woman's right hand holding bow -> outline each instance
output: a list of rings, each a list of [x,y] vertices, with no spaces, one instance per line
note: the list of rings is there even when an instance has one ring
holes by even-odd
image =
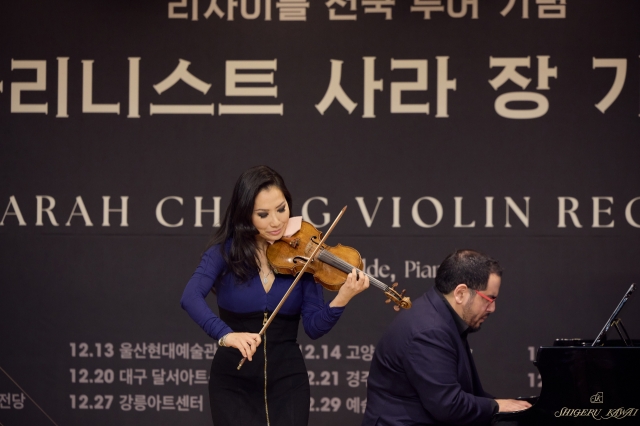
[[[232,332],[222,337],[219,342],[220,346],[237,348],[242,355],[250,361],[252,361],[252,357],[255,353],[262,340],[260,335],[256,333]]]

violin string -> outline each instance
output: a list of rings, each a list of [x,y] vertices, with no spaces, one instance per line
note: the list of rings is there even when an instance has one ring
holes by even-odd
[[[322,250],[317,258],[343,271],[349,273],[355,267],[344,260],[325,250]],[[370,279],[370,283],[382,290],[387,291],[390,287],[360,269],[356,268],[359,271],[367,275]]]
[[[334,262],[336,267],[348,273],[354,268],[354,266],[336,256],[329,252],[327,252],[328,258],[331,258]],[[384,291],[388,290],[388,286],[378,280],[370,275],[363,271],[358,268],[355,268],[360,272],[367,275],[370,279],[370,283]]]

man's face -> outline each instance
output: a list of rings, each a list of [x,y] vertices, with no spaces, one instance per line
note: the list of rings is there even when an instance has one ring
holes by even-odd
[[[489,315],[495,311],[496,307],[496,302],[490,302],[484,298],[475,291],[469,289],[469,298],[463,308],[463,313],[462,318],[470,328],[469,332],[474,332],[479,330],[482,324]],[[501,277],[495,274],[490,274],[487,287],[484,291],[481,291],[482,294],[490,299],[495,300],[498,295],[501,283]]]

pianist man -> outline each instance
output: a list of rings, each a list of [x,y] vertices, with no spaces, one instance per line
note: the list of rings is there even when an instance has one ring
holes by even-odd
[[[414,302],[412,309],[401,312],[389,326],[376,348],[368,379],[367,404],[362,426],[426,425],[490,425],[493,413],[517,411],[531,407],[528,402],[505,399],[495,399],[483,390],[467,341],[467,334],[478,331],[489,315],[494,312],[501,283],[502,269],[496,260],[474,250],[459,250],[447,256],[436,273],[435,286]]]

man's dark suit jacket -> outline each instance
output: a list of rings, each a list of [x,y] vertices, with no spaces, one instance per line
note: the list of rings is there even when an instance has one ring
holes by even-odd
[[[401,312],[391,324],[378,344],[372,362],[368,381],[367,404],[362,426],[431,425],[489,425],[496,404],[482,388],[467,342],[461,335],[452,316],[457,315],[448,308],[445,301],[433,288],[415,301],[411,309]]]

